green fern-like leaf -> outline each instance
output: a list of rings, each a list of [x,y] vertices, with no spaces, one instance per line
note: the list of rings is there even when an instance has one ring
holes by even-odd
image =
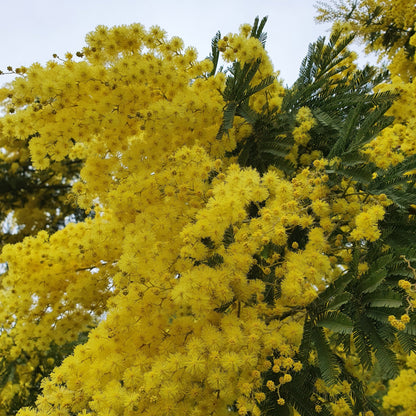
[[[372,307],[398,307],[402,306],[403,302],[402,296],[398,293],[390,289],[384,289],[382,290],[377,290],[369,294],[363,298],[364,302],[368,303]]]
[[[306,363],[302,371],[294,375],[291,382],[281,386],[281,393],[283,397],[285,397],[286,402],[295,409],[303,416],[316,416],[315,403],[311,400],[314,390],[314,385],[316,381],[320,376],[319,368]],[[319,415],[331,416],[331,414],[325,405]],[[273,416],[277,413],[268,413],[268,415]]]
[[[350,293],[346,292],[335,296],[327,303],[326,308],[329,311],[333,311],[337,310],[343,305],[351,300],[352,296]]]
[[[376,260],[372,269],[362,277],[358,287],[359,292],[363,293],[367,293],[372,292],[381,284],[387,275],[386,265],[392,260],[392,255],[389,254],[381,257]]]
[[[397,338],[399,342],[405,353],[409,354],[412,352],[416,352],[416,340],[415,336],[403,331],[398,331],[397,336]]]
[[[259,39],[264,48],[267,37],[267,35],[263,30],[268,19],[266,15],[261,21],[259,21],[259,17],[257,16],[254,21],[254,23],[252,27],[251,37],[253,37]]]
[[[416,174],[406,174],[416,168],[416,155],[412,155],[404,159],[404,161],[384,171],[379,171],[378,176],[374,179],[369,187],[369,191],[376,194],[385,193],[399,208],[406,209],[416,201],[416,190],[415,186],[416,180]]]
[[[360,325],[363,331],[365,331],[367,339],[371,342],[371,348],[375,351],[375,356],[383,371],[387,378],[393,378],[397,376],[399,372],[396,354],[390,349],[389,349],[384,340],[372,322],[365,316],[361,316]]]
[[[369,306],[366,310],[366,314],[368,318],[370,318],[375,321],[379,322],[385,325],[389,325],[389,323],[388,319],[390,315],[398,315],[402,312],[402,308],[381,307],[377,307],[373,308]]]
[[[328,311],[318,318],[316,324],[319,327],[324,327],[329,329],[334,332],[348,334],[352,332],[354,324],[351,318],[341,312],[337,311]]]
[[[211,53],[209,57],[213,64],[212,72],[208,75],[212,76],[216,73],[218,65],[220,54],[220,52],[218,48],[218,42],[221,38],[221,34],[219,30],[214,37],[211,42]]]
[[[317,353],[318,366],[320,370],[322,379],[329,385],[334,385],[337,381],[338,373],[338,369],[336,363],[335,357],[331,349],[323,329],[324,328],[316,327],[316,326],[312,328],[312,337],[313,343]]]
[[[355,327],[353,334],[353,339],[356,351],[362,365],[365,369],[369,369],[373,366],[372,351],[371,343],[369,341],[363,329],[359,327]]]
[[[299,349],[299,355],[302,360],[302,361],[306,361],[312,348],[312,329],[313,327],[312,322],[308,317],[305,321],[303,329],[302,340]]]

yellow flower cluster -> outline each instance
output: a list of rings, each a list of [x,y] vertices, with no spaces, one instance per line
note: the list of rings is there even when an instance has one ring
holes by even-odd
[[[259,375],[272,365],[275,372],[282,373],[280,384],[291,382],[290,371],[300,371],[301,365],[293,359],[301,339],[304,313],[299,313],[282,320],[275,319],[291,308],[308,305],[334,276],[329,256],[332,252],[327,240],[331,230],[319,227],[318,219],[330,214],[330,209],[317,208],[317,202],[329,193],[321,173],[304,169],[291,182],[270,171],[261,178],[256,171],[232,165],[223,173],[219,162],[210,158],[203,148],[197,145],[190,148],[185,146],[166,158],[163,170],[138,178],[137,174],[126,178],[104,198],[107,207],[97,210],[96,219],[67,227],[50,238],[43,234],[20,245],[24,251],[26,272],[19,267],[15,246],[8,247],[4,254],[10,264],[11,272],[21,275],[30,271],[34,280],[27,293],[31,293],[35,287],[46,287],[50,297],[63,293],[66,307],[64,317],[59,317],[59,304],[46,302],[45,295],[38,289],[39,307],[25,310],[17,303],[13,312],[42,314],[35,329],[40,330],[45,322],[49,338],[68,322],[75,325],[68,310],[73,308],[100,313],[96,300],[85,300],[86,295],[109,298],[107,316],[90,335],[88,343],[80,347],[44,383],[44,394],[37,402],[40,414],[51,412],[78,412],[87,407],[97,413],[105,411],[112,413],[146,411],[150,414],[175,412],[181,414],[192,407],[195,415],[209,408],[217,414],[228,414],[227,406],[237,398],[240,415],[248,411],[259,415],[258,402],[262,382]],[[265,284],[259,280],[247,280],[247,274],[255,262],[253,256],[270,243],[282,247],[286,245],[289,231],[294,227],[309,229],[308,240],[304,248],[294,243],[281,259],[277,253],[265,259],[264,273],[277,276],[271,285],[280,285],[281,295],[268,303],[264,302]],[[52,274],[63,276],[59,281],[47,276],[41,266],[38,279],[33,271],[39,255],[50,265]],[[246,205],[262,203],[256,218],[248,218]],[[314,199],[313,211],[316,218],[308,213],[308,197]],[[267,358],[276,350],[281,357],[272,363]],[[17,325],[10,329],[16,337],[21,328]],[[233,232],[232,241],[226,241],[226,232]],[[105,264],[93,263],[97,258],[106,260]],[[84,270],[92,263],[97,270]],[[39,334],[37,345],[46,338]],[[105,292],[109,284],[116,289]],[[65,251],[64,243],[73,242]],[[51,258],[54,252],[61,257]]]
[[[314,118],[310,109],[306,107],[301,107],[296,115],[296,120],[297,126],[292,130],[293,138],[295,143],[292,147],[290,152],[286,158],[297,167],[299,155],[299,147],[305,147],[311,138],[309,132],[316,124]],[[320,154],[318,151],[314,151],[311,153],[305,152],[301,152],[300,160],[301,164],[306,166],[310,165],[313,161],[320,158]]]
[[[351,401],[354,400],[351,394],[351,385],[346,381],[340,382],[329,387],[322,379],[318,379],[315,383],[315,392],[312,399],[316,404],[315,409],[317,413],[321,413],[324,403],[330,407],[332,414],[339,416],[352,416],[353,414],[351,409],[347,402],[346,397]]]
[[[1,293],[3,331],[0,340],[2,355],[12,361],[22,354],[47,349],[51,341],[59,345],[77,338],[78,333],[99,322],[97,329],[91,331],[88,343],[75,351],[44,385],[43,396],[38,399],[38,412],[80,412],[84,409],[112,413],[146,411],[150,414],[186,413],[192,408],[195,415],[213,408],[219,414],[228,414],[228,405],[239,399],[239,408],[256,413],[261,384],[260,374],[271,365],[267,359],[273,349],[280,348],[282,356],[292,357],[300,341],[302,326],[301,318],[266,324],[251,297],[262,296],[264,284],[245,278],[253,259],[246,260],[259,250],[272,230],[245,223],[247,204],[266,200],[269,192],[255,171],[243,171],[216,158],[235,147],[236,141],[247,135],[247,128],[239,125],[220,141],[214,139],[222,120],[224,75],[206,76],[211,69],[210,61],[198,61],[194,48],[185,49],[178,38],[166,39],[164,32],[156,27],[146,31],[139,25],[109,29],[101,27],[87,36],[88,45],[80,54],[86,58],[78,61],[68,54],[64,63],[51,62],[45,67],[33,65],[9,87],[5,104],[11,111],[0,122],[3,144],[37,133],[30,141],[31,157],[36,168],[43,169],[64,159],[83,160],[81,180],[73,184],[73,202],[95,215],[83,223],[71,224],[51,235],[45,232],[3,250],[2,258],[10,269],[3,278]],[[201,242],[201,238],[220,243],[227,228],[234,225],[236,229],[235,240],[218,269],[208,265],[210,252]],[[271,74],[271,67],[261,43],[249,39],[245,40],[262,61],[256,81]],[[276,81],[254,105],[261,108],[266,98],[279,107],[282,88]],[[286,229],[281,225],[280,245],[286,242]],[[8,386],[2,397],[7,401],[12,395]],[[91,371],[84,374],[86,360]],[[247,236],[257,232],[252,243]]]
[[[351,233],[351,237],[355,240],[360,240],[364,238],[370,241],[376,241],[380,236],[380,232],[377,227],[378,221],[382,220],[384,216],[384,211],[383,207],[379,205],[372,206],[366,207],[366,210],[360,213],[355,217],[355,221],[356,227]]]
[[[416,386],[416,354],[411,352],[406,361],[407,367],[401,370],[399,376],[389,382],[389,387],[387,393],[383,398],[383,408],[387,411],[394,412],[399,416],[412,416],[416,415],[416,397],[414,393]]]
[[[372,161],[382,168],[385,168],[403,161],[405,157],[416,153],[416,144],[415,121],[416,113],[415,109],[416,103],[416,88],[413,82],[410,83],[400,79],[393,65],[389,67],[393,74],[392,83],[380,87],[380,92],[385,91],[390,91],[400,94],[399,98],[392,105],[387,114],[395,117],[394,123],[390,126],[384,129],[369,145],[365,151],[370,157]]]
[[[226,156],[251,130],[237,117],[232,130],[220,140],[216,139],[226,104],[221,94],[225,87],[224,73],[211,76],[212,62],[198,61],[194,48],[185,49],[180,38],[167,39],[161,28],[135,25],[111,28],[99,27],[87,37],[87,45],[76,60],[68,54],[64,63],[50,62],[45,67],[35,64],[9,86],[4,105],[12,111],[0,120],[1,140],[4,144],[31,136],[30,153],[35,167],[42,170],[59,161],[83,161],[80,178],[72,183],[72,202],[90,213],[90,217],[50,234],[46,231],[4,248],[0,259],[9,265],[0,289],[0,352],[8,360],[47,349],[51,342],[61,345],[74,340],[80,332],[91,328],[87,342],[79,347],[42,383],[43,393],[36,402],[36,409],[21,409],[19,416],[50,415],[61,416],[93,414],[120,415],[230,415],[230,406],[236,403],[239,415],[260,416],[259,403],[264,400],[263,374],[271,368],[280,383],[266,386],[276,392],[277,405],[285,404],[278,387],[292,381],[292,375],[303,368],[297,358],[307,306],[341,273],[340,263],[347,267],[351,254],[347,244],[365,240],[375,241],[380,235],[376,224],[384,217],[385,198],[357,192],[351,180],[331,187],[324,169],[328,162],[316,155],[290,178],[272,167],[261,176],[254,168],[242,168]],[[274,73],[260,41],[248,36],[251,28],[243,26],[239,35],[227,35],[219,44],[225,60],[239,60],[242,65],[261,60],[253,85]],[[267,104],[279,109],[283,89],[277,81],[250,97],[250,105],[258,112]],[[297,146],[305,146],[314,123],[310,110],[302,107],[297,114],[298,125],[292,133]],[[6,402],[12,396],[13,384],[0,393]],[[339,415],[346,405],[341,399],[336,408]]]
[[[400,330],[405,329],[405,325],[410,322],[409,311],[413,311],[416,306],[416,295],[415,284],[413,284],[408,280],[401,279],[398,283],[399,287],[405,291],[407,296],[406,295],[407,304],[406,313],[401,316],[400,321],[393,316],[389,316],[389,322],[395,327]],[[407,264],[413,275],[413,278],[416,278],[416,269],[412,267],[410,262],[405,256],[401,256]]]
[[[391,315],[388,318],[389,323],[395,328],[399,330],[404,330],[405,328],[405,324],[410,322],[410,318],[409,315],[405,314],[403,314],[400,319],[399,321],[395,316]]]

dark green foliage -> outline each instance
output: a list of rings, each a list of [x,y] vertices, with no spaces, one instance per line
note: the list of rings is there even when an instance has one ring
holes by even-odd
[[[214,75],[217,71],[218,64],[219,60],[220,52],[218,48],[218,42],[221,38],[221,34],[219,30],[213,39],[212,38],[211,47],[211,53],[209,57],[211,60],[213,64],[213,68],[210,74],[210,76]]]
[[[404,209],[407,215],[409,206],[416,201],[416,190],[415,186],[416,180],[416,174],[409,174],[409,172],[416,167],[416,155],[412,155],[405,158],[402,162],[383,171],[379,171],[377,176],[368,187],[368,191],[374,194],[386,194],[388,198],[392,200],[399,209]]]
[[[343,333],[348,334],[352,332],[353,328],[353,322],[351,318],[343,313],[338,311],[334,311],[328,310],[317,318],[316,326],[321,327],[327,328],[334,332],[339,333]]]
[[[260,40],[264,48],[266,42],[267,36],[267,35],[263,30],[267,21],[267,17],[265,17],[260,21],[259,22],[259,17],[257,16],[254,21],[252,29],[251,36]]]
[[[384,240],[398,255],[405,255],[409,250],[414,252],[413,245],[415,240],[414,236],[416,235],[416,224],[415,217],[409,215],[408,209],[401,209],[396,205],[388,207],[388,208],[380,227],[384,230],[383,235]],[[399,259],[395,257],[392,261],[399,261]],[[409,269],[406,273],[409,274]]]
[[[256,113],[249,107],[248,102],[250,96],[271,85],[274,80],[271,76],[264,79],[257,85],[251,87],[251,83],[260,65],[259,60],[252,64],[247,63],[241,68],[240,62],[234,62],[232,66],[229,70],[230,75],[226,78],[226,87],[223,93],[224,99],[227,103],[223,116],[223,121],[221,126],[217,135],[217,139],[221,139],[223,135],[227,133],[232,127],[235,116],[241,116],[252,124],[256,121],[257,117]]]

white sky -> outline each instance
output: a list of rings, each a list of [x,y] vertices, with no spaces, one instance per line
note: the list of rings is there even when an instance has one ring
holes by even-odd
[[[7,66],[17,67],[22,65],[27,66],[34,62],[44,63],[51,58],[53,53],[63,56],[67,51],[76,52],[84,46],[85,35],[100,24],[110,26],[138,22],[148,28],[152,25],[158,25],[167,31],[169,36],[180,36],[185,42],[186,46],[196,46],[201,59],[209,55],[212,38],[219,29],[223,35],[237,31],[240,24],[253,22],[256,16],[268,16],[268,21],[265,29],[268,35],[266,47],[272,59],[275,69],[281,71],[281,76],[286,83],[291,85],[297,77],[300,64],[307,51],[308,44],[314,41],[321,35],[328,35],[328,25],[317,25],[314,21],[315,11],[314,0],[197,0],[116,0],[0,0],[0,69],[5,71]],[[11,79],[3,75],[0,79],[0,84]]]

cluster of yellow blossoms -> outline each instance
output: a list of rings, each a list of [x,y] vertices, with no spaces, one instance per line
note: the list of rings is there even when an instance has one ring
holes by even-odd
[[[407,357],[406,364],[407,368],[402,369],[398,377],[391,381],[390,380],[388,393],[383,400],[383,408],[389,412],[393,412],[399,416],[412,416],[416,415],[416,398],[415,394],[416,380],[416,354],[412,352],[408,358]]]
[[[229,415],[234,404],[239,414],[261,415],[260,405],[265,399],[263,373],[271,368],[280,378],[280,384],[265,380],[278,405],[286,403],[279,391],[303,365],[295,359],[301,341],[306,307],[333,281],[352,258],[348,243],[365,240],[374,241],[380,236],[377,227],[389,202],[382,196],[372,196],[356,191],[353,181],[344,181],[333,190],[323,169],[329,162],[313,154],[291,179],[272,167],[262,176],[253,168],[243,168],[224,155],[251,132],[237,117],[233,128],[219,140],[215,139],[223,117],[225,74],[209,75],[213,65],[209,60],[198,61],[194,48],[185,49],[180,38],[168,39],[161,29],[132,25],[108,29],[102,26],[87,36],[88,46],[75,59],[69,53],[64,61],[32,66],[1,93],[9,113],[0,120],[1,145],[33,135],[28,146],[36,169],[52,168],[61,160],[82,160],[81,179],[72,184],[71,202],[91,213],[84,222],[72,223],[52,234],[44,231],[17,244],[4,247],[1,258],[9,266],[0,286],[0,353],[8,360],[47,349],[51,342],[61,345],[93,326],[86,343],[78,347],[43,383],[43,393],[36,402],[37,409],[21,409],[19,416],[104,414],[109,415]],[[244,25],[238,35],[228,35],[218,44],[226,59],[249,63],[262,59],[254,84],[275,73],[260,41],[249,36],[250,28]],[[282,101],[282,87],[277,81],[250,97],[252,109],[259,110],[267,104],[277,111]],[[301,108],[293,136],[297,145],[306,145],[314,120],[309,109]],[[11,399],[15,386],[11,385],[1,393],[4,403]],[[249,278],[254,268],[264,279]],[[295,228],[306,238],[292,239]]]

